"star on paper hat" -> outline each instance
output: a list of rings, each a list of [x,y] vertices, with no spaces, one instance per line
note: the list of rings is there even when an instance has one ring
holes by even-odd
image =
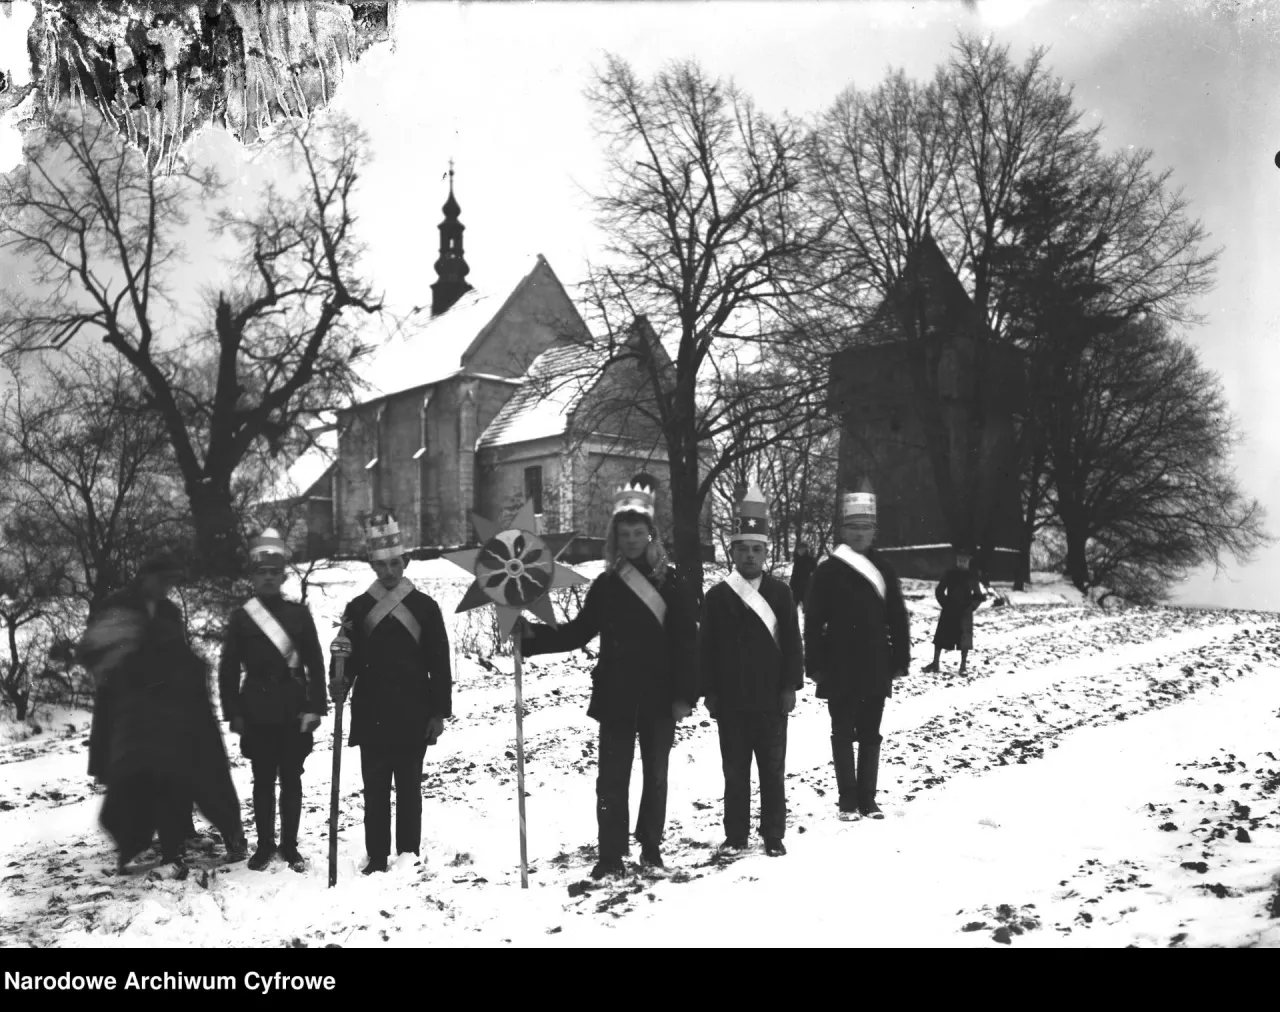
[[[841,498],[841,518],[863,517],[872,519],[876,518],[876,499],[869,481],[864,477],[860,483],[858,491],[844,494]]]
[[[769,543],[771,533],[767,507],[763,494],[757,485],[752,483],[748,487],[741,501],[735,504],[732,535],[731,540]]]
[[[486,518],[473,513],[472,521],[483,547],[446,554],[445,559],[471,573],[475,578],[455,611],[461,612],[493,604],[497,608],[501,637],[506,638],[525,608],[549,625],[557,625],[551,600],[547,595],[550,590],[589,582],[587,578],[555,561],[577,534],[539,535],[532,532],[535,525],[534,503],[527,500],[512,522],[511,528],[505,530]]]
[[[370,561],[382,561],[403,556],[404,550],[399,525],[390,513],[380,513],[370,516],[368,531],[368,551]]]

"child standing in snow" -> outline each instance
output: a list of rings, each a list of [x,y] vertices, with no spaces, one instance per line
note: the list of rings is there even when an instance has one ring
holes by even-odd
[[[934,637],[934,659],[922,671],[934,673],[939,671],[941,652],[959,649],[961,656],[959,674],[963,676],[967,671],[967,656],[973,645],[973,613],[986,598],[976,574],[970,569],[971,553],[962,550],[957,552],[955,566],[945,574],[935,590],[935,596],[941,609]]]

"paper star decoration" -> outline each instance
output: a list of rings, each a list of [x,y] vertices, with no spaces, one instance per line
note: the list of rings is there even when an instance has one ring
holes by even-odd
[[[590,582],[586,577],[555,561],[577,534],[541,535],[531,533],[535,523],[534,504],[527,501],[514,518],[511,529],[503,530],[495,523],[477,514],[472,514],[472,521],[483,547],[448,554],[443,557],[476,577],[455,611],[460,612],[492,604],[497,608],[501,636],[508,637],[522,611],[527,609],[548,625],[558,625],[547,593],[551,590]]]

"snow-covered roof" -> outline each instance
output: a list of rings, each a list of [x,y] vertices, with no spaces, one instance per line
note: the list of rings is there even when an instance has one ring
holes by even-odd
[[[299,456],[281,477],[263,496],[261,501],[265,503],[287,501],[301,496],[317,482],[336,461],[338,449],[338,433],[335,427],[315,433],[315,444]]]
[[[398,333],[387,336],[378,348],[355,364],[355,372],[367,389],[358,394],[358,404],[440,381],[458,373],[465,365],[464,360],[511,297],[542,260],[539,255],[526,258],[520,263],[518,276],[510,276],[490,287],[473,289],[438,317],[429,317],[429,304],[418,309]]]
[[[477,441],[477,448],[505,445],[561,435],[566,432],[571,415],[583,396],[599,376],[599,356],[585,345],[553,345],[534,359],[519,390],[510,398]]]

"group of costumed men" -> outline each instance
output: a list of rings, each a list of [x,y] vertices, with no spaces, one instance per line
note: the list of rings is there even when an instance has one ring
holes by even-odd
[[[760,834],[768,856],[785,855],[785,767],[788,721],[806,673],[828,705],[840,819],[883,818],[876,801],[883,706],[911,662],[908,617],[897,575],[875,551],[876,503],[870,489],[840,496],[835,550],[813,569],[802,594],[765,572],[772,541],[766,503],[753,485],[736,505],[731,545],[733,572],[707,591],[700,611],[666,556],[655,518],[655,481],[643,474],[618,492],[605,542],[606,570],[593,582],[576,617],[556,627],[520,620],[516,629],[526,656],[575,650],[600,637],[588,714],[600,723],[596,799],[599,848],[593,878],[621,875],[634,837],[643,867],[662,869],[669,761],[677,725],[702,699],[717,724],[724,779],[724,849],[739,851],[749,846],[751,758],[760,781]],[[167,597],[178,570],[169,556],[158,556],[92,617],[80,649],[98,684],[89,771],[107,785],[101,822],[116,842],[120,871],[159,835],[162,859],[184,875],[183,851],[193,803],[216,826],[232,861],[249,856],[236,793],[208,693],[205,665],[187,643],[181,613]],[[404,576],[407,557],[393,516],[379,515],[368,528],[369,561],[376,579],[344,611],[327,688],[336,702],[351,694],[350,745],[361,749],[367,875],[387,869],[391,851],[391,787],[396,789],[395,852],[418,855],[421,838],[421,777],[426,748],[438,740],[451,713],[450,648],[440,607]],[[323,653],[309,609],[280,596],[289,551],[278,532],[268,529],[249,544],[253,596],[231,613],[218,669],[223,714],[252,767],[256,845],[248,866],[260,871],[277,856],[297,871],[307,866],[298,846],[303,765],[326,707]],[[632,830],[628,791],[638,739],[643,784]],[[955,592],[938,588],[945,615]],[[278,838],[276,832],[276,783],[280,789]],[[802,638],[797,605],[806,609]]]

